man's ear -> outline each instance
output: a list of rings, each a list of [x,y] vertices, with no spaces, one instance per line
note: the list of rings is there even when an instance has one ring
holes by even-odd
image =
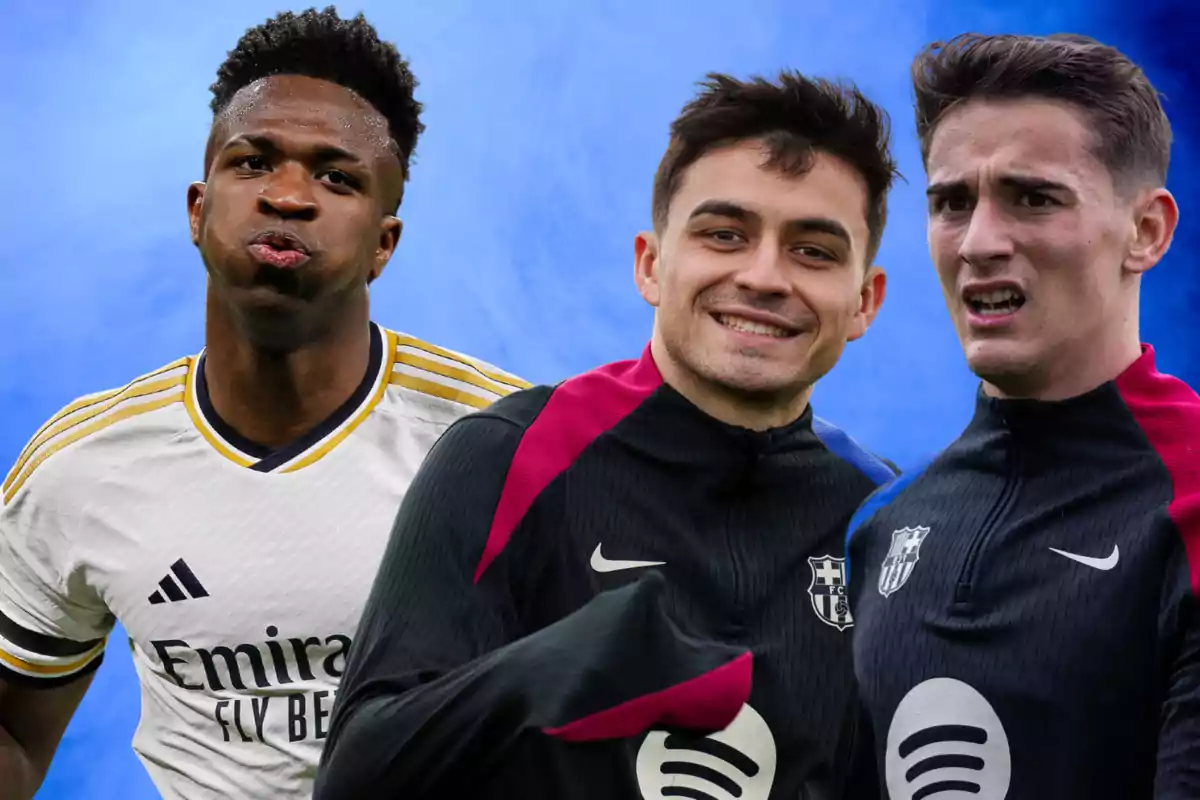
[[[187,210],[189,221],[190,234],[193,245],[199,245],[201,214],[206,188],[206,184],[202,182],[194,182],[189,185],[187,192]]]
[[[379,241],[371,271],[368,276],[368,284],[372,283],[379,278],[395,251],[402,234],[403,222],[393,215],[385,215],[381,222]]]
[[[1135,207],[1130,248],[1123,266],[1126,271],[1136,274],[1143,274],[1156,265],[1169,250],[1179,218],[1178,206],[1172,194],[1164,188],[1157,188],[1146,195]]]
[[[634,275],[636,287],[643,298],[651,307],[657,307],[660,299],[659,274],[660,269],[659,250],[660,244],[657,234],[652,231],[642,231],[635,236],[634,247],[635,252]]]
[[[887,280],[885,271],[880,266],[872,266],[867,269],[860,290],[858,308],[851,322],[847,337],[848,341],[853,341],[862,337],[873,322],[885,298]]]

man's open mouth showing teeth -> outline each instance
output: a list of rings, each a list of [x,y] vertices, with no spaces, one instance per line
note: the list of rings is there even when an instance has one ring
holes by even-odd
[[[1012,313],[1022,307],[1025,302],[1025,297],[1016,289],[1007,288],[991,291],[971,294],[967,298],[968,305],[975,313],[986,316],[993,315],[997,316]]]
[[[741,332],[769,336],[775,338],[788,338],[795,335],[795,332],[784,328],[755,321],[748,320],[737,316],[726,314],[713,314],[714,318],[721,324],[731,329]]]

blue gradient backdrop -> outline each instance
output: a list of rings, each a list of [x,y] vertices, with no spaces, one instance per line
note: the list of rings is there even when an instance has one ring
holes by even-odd
[[[706,71],[771,72],[782,66],[852,78],[894,114],[897,152],[908,182],[898,185],[880,259],[892,276],[888,300],[875,327],[817,390],[817,408],[870,447],[901,462],[947,443],[969,417],[973,387],[945,314],[925,247],[922,173],[911,121],[907,63],[922,43],[964,31],[1045,33],[1070,30],[1105,38],[1140,60],[1167,97],[1177,136],[1170,186],[1181,203],[1184,220],[1170,256],[1145,280],[1143,337],[1158,346],[1161,368],[1200,385],[1200,280],[1195,265],[1200,89],[1183,37],[1199,20],[1190,0],[1155,2],[892,0],[593,1],[525,0],[510,1],[368,2],[360,9],[412,59],[428,125],[404,207],[405,237],[373,300],[377,320],[489,360],[537,381],[552,381],[610,360],[636,355],[648,335],[650,314],[631,286],[631,236],[647,222],[651,176],[665,143],[668,122]],[[78,394],[110,387],[201,347],[204,276],[185,231],[185,184],[199,177],[208,119],[208,90],[217,66],[244,29],[279,10],[278,2],[216,0],[195,5],[124,1],[62,3],[10,0],[0,4],[0,72],[9,76],[0,92],[0,149],[6,160],[0,191],[0,462],[10,463],[28,436],[49,415]],[[69,730],[39,798],[137,799],[156,796],[129,746],[139,712],[139,693],[122,630],[116,630],[99,676]]]

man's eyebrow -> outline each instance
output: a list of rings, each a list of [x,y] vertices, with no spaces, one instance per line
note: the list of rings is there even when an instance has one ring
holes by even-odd
[[[1043,178],[1018,174],[1010,174],[1000,177],[1000,184],[1005,187],[1029,192],[1044,191],[1050,191],[1071,192],[1070,187],[1063,183]],[[926,195],[930,197],[941,197],[946,196],[968,194],[970,190],[966,181],[955,180],[931,184],[926,190]]]
[[[1000,181],[1001,185],[1029,192],[1050,191],[1071,192],[1070,187],[1060,182],[1038,177],[1016,174],[1002,176]]]
[[[926,190],[927,197],[937,197],[958,194],[964,194],[968,192],[967,182],[960,180],[955,180],[930,184]]]
[[[343,148],[334,145],[324,144],[307,149],[308,154],[315,162],[324,163],[332,161],[344,161],[359,164],[365,163],[361,157]],[[243,145],[248,145],[262,152],[273,155],[281,152],[282,148],[274,138],[264,134],[244,134],[231,138],[221,150]]]
[[[709,200],[701,203],[690,213],[689,220],[704,215],[720,216],[745,222],[758,222],[762,220],[759,214],[735,202],[724,200]],[[844,225],[834,219],[823,217],[811,217],[788,220],[785,225],[790,231],[797,232],[824,233],[839,238],[848,245],[852,245],[851,235]]]
[[[843,224],[831,218],[819,217],[801,218],[787,221],[786,227],[795,232],[822,233],[831,235],[841,240],[848,246],[852,246],[852,239],[850,233]]]
[[[759,218],[757,214],[735,202],[724,200],[709,200],[701,203],[690,213],[689,220],[704,215],[720,216],[743,221],[748,221]]]

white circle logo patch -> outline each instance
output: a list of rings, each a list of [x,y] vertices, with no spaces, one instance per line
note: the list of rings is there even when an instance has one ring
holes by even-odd
[[[677,797],[692,797],[707,800],[767,800],[773,784],[777,755],[773,736],[765,721],[750,705],[745,705],[726,729],[706,737],[683,735],[654,731],[646,735],[638,754],[636,764],[637,778],[642,797],[648,800]],[[669,792],[670,788],[687,792]]]
[[[938,800],[1005,800],[1011,780],[1011,756],[1007,736],[999,717],[983,695],[967,684],[950,678],[935,678],[917,685],[906,695],[897,708],[888,731],[885,767],[887,787],[892,800],[917,800],[928,797]]]

